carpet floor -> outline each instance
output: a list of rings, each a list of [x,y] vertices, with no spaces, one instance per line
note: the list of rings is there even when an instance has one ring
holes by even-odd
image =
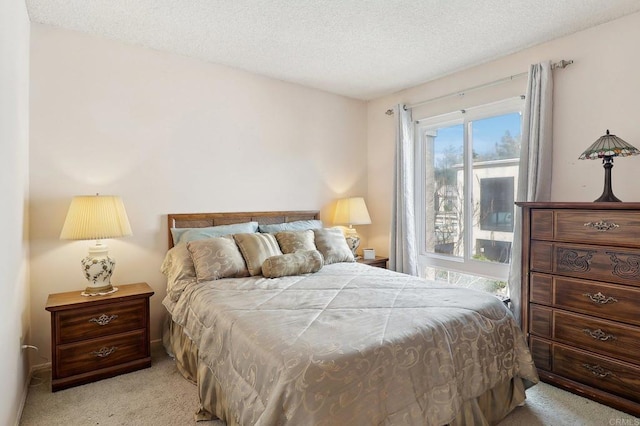
[[[224,426],[222,421],[195,422],[194,415],[198,407],[198,396],[196,386],[184,379],[177,370],[171,358],[167,356],[161,347],[157,347],[152,351],[153,363],[151,368],[52,393],[50,381],[50,370],[43,370],[33,376],[19,425],[28,426],[50,426],[55,425],[78,426],[99,425],[106,426],[125,425],[156,426],[173,425]],[[640,426],[640,419],[543,383],[540,383],[527,391],[527,400],[524,406],[516,408],[499,426],[556,426],[569,425],[592,426]]]

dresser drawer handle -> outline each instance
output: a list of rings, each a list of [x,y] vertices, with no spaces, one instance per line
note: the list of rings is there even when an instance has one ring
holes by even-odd
[[[583,295],[591,299],[594,303],[598,304],[602,304],[602,305],[610,303],[614,303],[618,302],[618,300],[612,297],[607,297],[600,292],[599,292],[594,295],[590,293],[584,293]]]
[[[586,328],[582,330],[585,334],[586,334],[592,337],[593,339],[602,341],[615,340],[617,339],[615,335],[607,333],[600,329],[592,330]]]
[[[99,325],[102,326],[109,324],[112,320],[118,319],[118,315],[113,314],[115,315],[108,316],[105,314],[103,314],[97,318],[92,318],[88,321],[90,322],[94,322]]]
[[[599,232],[605,232],[614,229],[619,228],[619,225],[613,222],[607,222],[603,220],[598,221],[600,222],[589,222],[584,224],[585,227],[589,227]]]
[[[114,346],[110,348],[104,347],[103,347],[99,350],[90,352],[90,354],[95,356],[96,357],[101,358],[105,358],[109,356],[113,353],[118,349],[118,348]]]
[[[614,376],[614,374],[610,371],[606,370],[602,367],[599,365],[591,365],[584,363],[583,362],[582,366],[586,369],[593,375],[599,378],[605,378],[609,376]]]

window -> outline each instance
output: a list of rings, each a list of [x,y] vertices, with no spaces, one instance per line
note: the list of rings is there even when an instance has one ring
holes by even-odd
[[[419,256],[421,275],[433,278],[440,276],[455,276],[486,277],[492,281],[491,287],[505,287],[501,283],[506,280],[514,225],[514,205],[520,150],[522,99],[518,98],[440,116],[419,120],[416,125],[416,201],[420,252]]]

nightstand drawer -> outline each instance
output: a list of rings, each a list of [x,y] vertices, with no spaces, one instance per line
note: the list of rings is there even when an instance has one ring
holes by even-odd
[[[57,353],[56,378],[62,378],[114,366],[149,356],[148,349],[148,339],[146,330],[140,330],[109,337],[65,345],[57,347]]]
[[[57,317],[58,339],[58,344],[62,344],[121,333],[127,331],[140,329],[146,327],[146,307],[147,303],[146,299],[138,299],[116,304],[108,304],[59,312]]]
[[[356,259],[358,263],[361,263],[369,265],[375,267],[377,267],[385,269],[387,268],[387,261],[390,260],[386,257],[377,256],[373,259],[365,259],[361,257],[360,257]]]

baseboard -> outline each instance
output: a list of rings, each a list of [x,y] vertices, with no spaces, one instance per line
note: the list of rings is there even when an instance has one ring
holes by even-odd
[[[162,339],[156,339],[150,341],[151,350],[154,350],[159,348],[163,346],[163,342]]]

